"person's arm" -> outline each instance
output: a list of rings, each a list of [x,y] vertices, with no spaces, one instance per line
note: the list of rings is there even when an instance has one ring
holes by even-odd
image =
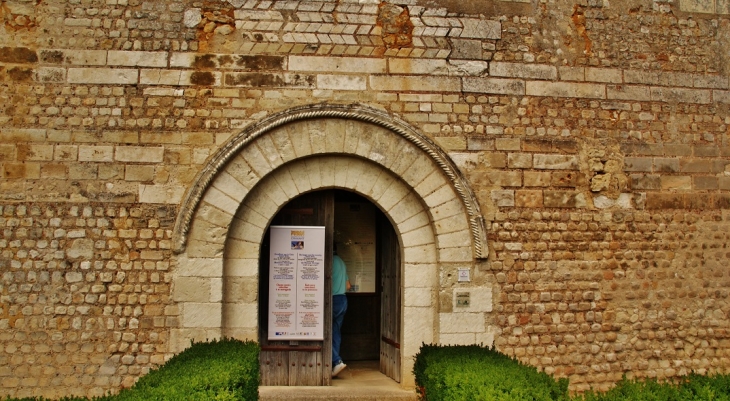
[[[349,291],[351,288],[351,284],[349,280],[349,278],[346,282],[346,291]]]

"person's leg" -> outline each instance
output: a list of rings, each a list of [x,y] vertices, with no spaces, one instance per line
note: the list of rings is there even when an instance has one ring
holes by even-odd
[[[347,298],[343,295],[337,295],[333,297],[332,311],[333,309],[332,328],[332,367],[342,362],[340,354],[341,336],[341,329],[347,307]]]

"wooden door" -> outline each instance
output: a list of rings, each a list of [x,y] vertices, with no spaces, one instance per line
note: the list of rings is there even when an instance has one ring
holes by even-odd
[[[378,220],[378,257],[381,270],[381,308],[380,369],[382,373],[398,382],[401,382],[401,354],[400,349],[401,327],[401,277],[400,270],[401,266],[398,239],[392,226],[385,216],[381,216]]]
[[[333,224],[334,196],[332,191],[322,191],[301,196],[291,201],[273,218],[272,225],[325,226],[325,283],[324,306],[324,341],[276,341],[268,340],[269,244],[268,232],[261,248],[259,279],[259,336],[261,348],[260,358],[261,376],[261,386],[316,386],[331,385],[331,318],[332,314],[331,293],[332,242]]]

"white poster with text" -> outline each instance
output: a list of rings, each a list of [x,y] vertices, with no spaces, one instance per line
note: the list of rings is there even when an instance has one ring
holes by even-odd
[[[325,239],[325,228],[309,226],[270,226],[269,305],[268,340],[324,340],[324,298],[325,266],[324,261]]]

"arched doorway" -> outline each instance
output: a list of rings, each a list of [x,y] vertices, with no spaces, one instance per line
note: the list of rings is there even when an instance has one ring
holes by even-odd
[[[402,121],[379,111],[362,106],[317,105],[293,109],[278,114],[248,128],[225,144],[200,173],[194,186],[188,192],[181,208],[174,234],[177,266],[173,281],[210,290],[206,294],[174,290],[173,296],[179,307],[179,327],[171,329],[170,351],[177,352],[194,340],[227,336],[259,340],[258,308],[260,250],[267,228],[280,210],[293,199],[308,192],[337,188],[357,193],[365,197],[381,211],[393,227],[402,270],[399,355],[402,361],[398,370],[404,386],[413,386],[412,358],[422,343],[437,343],[439,334],[438,315],[439,271],[455,272],[487,255],[483,221],[474,195],[457,169],[441,149]]]
[[[289,201],[274,217],[269,228],[326,227],[326,252],[329,256],[333,247],[345,262],[352,286],[348,294],[348,309],[342,329],[342,342],[341,355],[349,362],[372,362],[380,366],[381,372],[399,382],[400,378],[400,360],[401,269],[398,239],[388,217],[366,198],[351,191],[327,189],[303,194]],[[317,385],[328,384],[332,367],[329,362],[332,333],[330,320],[331,310],[329,290],[325,299],[327,318],[324,341],[276,341],[269,338],[272,331],[269,322],[271,316],[270,304],[281,294],[269,293],[271,270],[269,263],[272,247],[268,233],[262,242],[259,266],[259,340],[262,348],[261,359],[262,385]],[[331,269],[325,269],[327,290],[330,285]]]

